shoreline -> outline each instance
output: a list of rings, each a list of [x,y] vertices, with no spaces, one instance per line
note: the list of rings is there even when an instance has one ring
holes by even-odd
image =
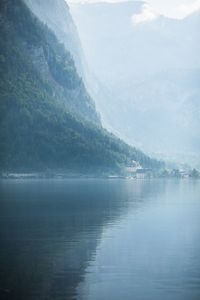
[[[149,177],[141,178],[125,175],[106,175],[100,174],[102,175],[92,174],[79,174],[59,173],[5,173],[7,172],[0,174],[0,180],[28,180],[37,179],[35,180],[44,179],[111,179],[115,180],[113,179],[143,180],[160,179],[191,180],[196,179],[200,179],[200,178],[194,178],[189,176],[187,177],[179,177],[169,176],[165,177],[157,175]]]

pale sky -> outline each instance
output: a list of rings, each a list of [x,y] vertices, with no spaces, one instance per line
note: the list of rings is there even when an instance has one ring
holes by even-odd
[[[155,19],[157,15],[161,14],[169,17],[174,18],[180,19],[185,17],[190,14],[200,9],[200,0],[148,0],[144,1],[149,5],[144,5],[143,11],[140,15],[136,16],[139,18],[136,18],[136,22],[141,22]],[[71,3],[82,2],[118,2],[127,1],[125,0],[70,0]]]

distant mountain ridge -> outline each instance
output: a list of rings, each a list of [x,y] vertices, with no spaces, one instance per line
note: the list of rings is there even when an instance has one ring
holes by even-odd
[[[200,148],[199,130],[200,122],[198,115],[199,107],[198,100],[200,96],[200,79],[199,75],[200,65],[199,53],[200,49],[200,37],[199,33],[200,23],[200,12],[198,11],[181,20],[170,19],[164,16],[159,16],[150,22],[134,24],[133,17],[143,11],[144,2],[135,1],[129,2],[124,1],[119,3],[70,3],[72,15],[76,23],[88,64],[99,80],[101,87],[98,92],[105,95],[96,97],[96,105],[102,116],[103,124],[131,144],[141,148],[146,152],[170,157],[181,161],[183,156],[185,162],[192,163],[191,156],[198,157]]]

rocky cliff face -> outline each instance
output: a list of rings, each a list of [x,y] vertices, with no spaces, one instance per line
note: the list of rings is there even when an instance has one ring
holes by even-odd
[[[77,30],[72,18],[69,7],[65,0],[53,1],[55,0],[23,0],[26,4],[37,17],[53,31],[56,35],[58,39],[72,55],[78,72],[81,77],[84,77],[84,59],[79,38]]]
[[[81,112],[82,117],[90,121],[100,124],[99,115],[97,115],[94,103],[84,87],[83,80],[84,77],[83,58],[81,47],[77,31],[73,21],[66,1],[62,0],[57,1],[49,0],[24,0],[23,2],[29,7],[33,14],[53,32],[60,43],[62,43],[71,56],[71,60],[70,64],[74,65],[80,79],[78,84],[73,88],[67,89],[66,86],[66,82],[64,82],[64,87],[60,88],[57,83],[52,76],[53,69],[49,68],[55,63],[48,53],[48,57],[52,61],[49,63],[46,62],[45,54],[42,48],[36,49],[32,49],[33,61],[41,73],[42,71],[44,78],[50,79],[50,84],[54,86],[57,92],[68,100],[68,106],[72,110],[74,115],[80,116],[79,112]]]
[[[65,0],[60,0],[56,1],[52,0],[24,0],[24,2],[37,17],[42,22],[49,28],[53,31],[57,38],[64,46],[66,50],[70,52],[72,56],[75,63],[76,68],[79,75],[82,79],[87,90],[94,100],[96,105],[100,102],[102,97],[105,97],[96,91],[102,88],[94,74],[88,66],[82,47],[77,28],[71,15],[71,11],[69,6]],[[99,107],[96,106],[97,111],[99,111]]]

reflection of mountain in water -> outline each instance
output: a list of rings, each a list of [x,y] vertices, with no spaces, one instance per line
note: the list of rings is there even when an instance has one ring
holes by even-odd
[[[0,229],[1,237],[0,262],[1,266],[0,279],[0,292],[2,299],[76,299],[76,288],[83,279],[86,268],[94,256],[104,226],[113,222],[124,214],[130,209],[137,209],[148,199],[154,197],[156,193],[165,187],[161,181],[155,190],[148,182],[118,181],[114,180],[109,181],[101,180],[77,181],[73,181],[15,182],[3,182],[1,192],[1,225]]]

